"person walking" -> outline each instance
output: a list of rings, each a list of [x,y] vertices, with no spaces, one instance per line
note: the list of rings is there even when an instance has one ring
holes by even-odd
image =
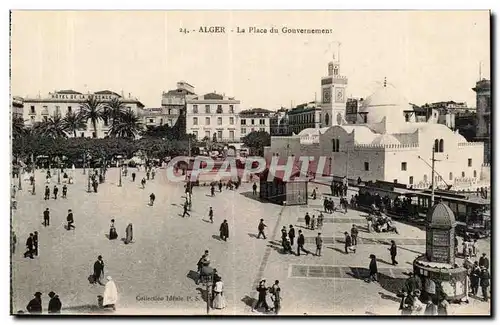
[[[265,240],[266,238],[264,231],[265,227],[267,227],[268,226],[264,224],[264,219],[260,219],[260,222],[258,226],[258,232],[257,239],[259,239],[261,235],[262,235]]]
[[[135,182],[136,174],[137,173],[133,172],[131,174],[132,178],[132,182]]]
[[[401,300],[399,310],[401,310],[401,315],[411,315],[413,303],[412,296],[407,293],[408,292],[402,292],[403,296]]]
[[[307,256],[309,253],[308,251],[304,249],[305,240],[304,235],[303,235],[301,230],[298,231],[298,232],[297,249],[297,256],[300,256],[300,252],[302,251],[306,253]]]
[[[226,306],[226,302],[225,298],[223,294],[224,289],[224,285],[222,280],[220,276],[214,284],[213,291],[213,308],[216,309],[224,309]]]
[[[252,312],[255,312],[260,306],[264,307],[266,312],[269,312],[269,307],[266,301],[266,298],[268,289],[266,286],[266,280],[262,279],[259,283],[258,287],[256,289],[258,293],[258,300],[255,306],[252,308]]]
[[[111,308],[116,311],[116,306],[118,299],[118,294],[116,286],[111,276],[107,276],[107,280],[108,280],[105,286],[105,288],[103,296],[103,307],[106,308]]]
[[[434,316],[438,315],[438,313],[437,306],[433,303],[432,299],[429,298],[426,305],[424,315],[429,316]]]
[[[62,308],[62,305],[58,295],[52,291],[47,295],[51,298],[50,299],[48,306],[48,313],[60,313]]]
[[[310,224],[310,217],[308,212],[306,212],[305,219],[306,228],[309,228]]]
[[[215,187],[213,183],[210,185],[210,189],[211,195],[213,198],[215,195]]]
[[[352,244],[353,246],[357,246],[358,229],[357,229],[356,225],[353,224],[351,230],[351,234]]]
[[[275,280],[275,281],[274,285],[270,288],[269,292],[271,293],[271,299],[273,302],[273,306],[274,304],[273,310],[276,315],[278,314],[281,306],[281,290],[279,286],[279,280]]]
[[[209,214],[208,212],[210,222],[212,223],[214,222],[213,219],[213,211],[212,207],[209,207]]]
[[[475,240],[472,243],[472,254],[470,254],[474,257],[476,257],[478,252],[477,245],[477,239],[473,239]]]
[[[344,232],[345,238],[345,254],[349,254],[349,251],[353,251],[351,252],[356,253],[356,249],[353,247],[352,242],[351,236],[350,236],[348,232]]]
[[[30,300],[26,308],[29,313],[32,314],[37,314],[42,313],[42,298],[41,300],[42,293],[40,292],[36,292],[34,295],[35,298],[31,299],[33,300]]]
[[[477,261],[475,261],[471,271],[470,277],[471,287],[471,293],[473,296],[477,296],[480,282],[481,273],[481,269],[479,266]]]
[[[150,173],[149,168],[146,172],[147,181],[148,180],[150,180]]]
[[[68,210],[67,221],[67,229],[68,231],[72,229],[71,228],[75,229],[75,226],[73,225],[74,221],[73,213],[71,209]]]
[[[93,268],[93,283],[97,282],[98,283],[101,285],[105,285],[101,282],[101,277],[104,277],[104,263],[101,255],[99,255],[97,259],[97,261],[95,261]]]
[[[43,217],[44,221],[43,224],[45,227],[50,225],[50,213],[49,208],[45,208],[47,209],[43,212]]]
[[[485,267],[483,268],[489,269],[489,261],[487,257],[486,258],[486,253],[483,253],[481,258],[479,260],[479,266],[481,267]]]
[[[153,181],[155,178],[156,173],[156,169],[154,166],[151,170],[151,175]]]
[[[223,185],[221,180],[219,180],[218,185],[219,191],[221,194],[222,191]]]
[[[324,220],[324,216],[322,212],[320,212],[317,219],[317,227],[318,229],[322,229]]]
[[[125,230],[126,235],[124,243],[127,244],[132,243],[133,239],[133,226],[130,222],[126,228],[126,232]]]
[[[294,230],[293,225],[290,225],[289,227],[288,236],[290,240],[291,245],[293,246],[294,242],[295,234],[295,228]]]
[[[50,190],[49,186],[46,186],[45,189],[44,196],[44,200],[49,200],[50,198]]]
[[[316,246],[316,250],[315,255],[317,256],[321,256],[321,252],[323,241],[322,236],[321,238],[321,233],[318,233],[318,235],[315,239]]]
[[[143,177],[141,181],[142,190],[143,189],[145,189],[146,179]]]
[[[39,252],[38,247],[39,249],[38,242],[38,233],[39,232],[35,231],[33,237],[33,254],[36,256],[40,255],[39,254]]]
[[[53,192],[54,198],[56,201],[58,193],[58,189],[57,185],[54,185]]]
[[[154,204],[155,199],[155,195],[156,194],[152,193],[150,195],[150,206],[153,206]]]
[[[254,182],[252,187],[253,191],[253,195],[256,196],[257,194],[257,186],[255,182]]]
[[[366,282],[375,281],[373,282],[378,282],[378,269],[377,264],[376,257],[374,254],[370,254],[369,274],[369,276]]]
[[[62,198],[67,198],[67,192],[68,188],[66,184],[64,184],[62,188]]]
[[[227,239],[229,236],[229,228],[226,218],[220,226],[220,230],[219,228],[220,233],[220,237],[222,240],[227,241]]]
[[[115,220],[113,219],[111,219],[111,221],[109,233],[109,240],[113,240],[117,239],[118,236],[115,225]]]
[[[287,238],[287,231],[286,226],[283,226],[281,230],[281,241],[283,247],[284,245],[284,243]]]
[[[397,248],[396,244],[394,240],[391,240],[391,247],[389,248],[391,259],[392,265],[396,265],[399,263],[396,260],[397,250]]]
[[[314,230],[316,225],[316,220],[315,215],[312,215],[312,217],[310,223],[311,228],[309,229]]]
[[[182,217],[185,217],[186,215],[190,217],[190,213],[188,211],[188,204],[187,199],[184,203],[183,208],[183,212]]]
[[[484,300],[486,302],[487,302],[489,298],[488,295],[488,291],[490,284],[490,274],[488,270],[485,266],[482,266],[481,269],[480,283]]]
[[[33,233],[30,233],[30,234],[26,241],[26,249],[27,249],[24,255],[25,258],[28,257],[31,259],[33,259],[34,245]]]

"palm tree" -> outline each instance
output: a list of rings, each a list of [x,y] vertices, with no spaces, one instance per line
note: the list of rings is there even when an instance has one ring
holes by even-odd
[[[77,131],[83,129],[87,128],[87,124],[83,115],[81,111],[80,111],[76,113],[72,112],[68,112],[62,121],[63,127],[64,130],[68,132],[73,134],[74,137],[77,137]]]
[[[117,137],[130,138],[135,138],[135,136],[141,132],[143,128],[139,118],[131,109],[129,109],[123,113],[120,119],[114,119],[111,128],[110,135]]]
[[[107,117],[111,118],[114,122],[114,120],[119,120],[123,115],[126,111],[125,105],[124,104],[120,99],[115,97],[110,102],[105,105],[105,108],[107,113]]]
[[[12,118],[12,134],[13,138],[17,138],[22,136],[26,134],[26,130],[24,127],[24,119],[21,117],[20,117],[17,116]]]
[[[101,120],[103,120],[103,106],[102,102],[98,100],[95,96],[90,96],[81,106],[81,113],[83,117],[86,121],[90,120],[94,130],[93,135],[94,138],[97,137],[97,123]]]
[[[59,114],[56,114],[41,122],[37,122],[33,127],[33,133],[39,136],[43,136],[53,138],[67,138],[63,124],[63,120]]]

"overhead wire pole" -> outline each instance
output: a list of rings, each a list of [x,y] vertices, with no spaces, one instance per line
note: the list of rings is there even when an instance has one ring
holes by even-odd
[[[434,198],[435,194],[434,185],[435,164],[435,158],[436,144],[433,145],[432,154],[432,165],[431,170],[432,168],[431,175],[431,203],[430,207],[434,206]]]

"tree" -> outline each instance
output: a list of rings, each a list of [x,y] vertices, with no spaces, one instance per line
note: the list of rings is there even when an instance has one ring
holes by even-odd
[[[106,113],[106,118],[110,118],[113,121],[121,119],[121,118],[126,111],[126,108],[124,104],[120,99],[115,97],[109,102],[105,105],[104,106],[104,110]]]
[[[37,122],[33,127],[33,133],[39,136],[53,138],[67,138],[63,124],[63,120],[59,114],[56,114],[41,122]]]
[[[75,133],[79,130],[85,129],[87,126],[85,119],[81,112],[73,113],[75,112],[68,112],[64,118],[62,120],[62,124],[63,130],[64,130],[69,133],[72,133],[74,137],[77,137],[77,133]]]
[[[264,131],[253,131],[246,136],[241,139],[244,144],[255,154],[260,155],[262,156],[264,152],[264,147],[266,146],[270,146],[271,142],[271,139],[270,134]]]
[[[93,138],[97,138],[97,123],[101,120],[103,120],[103,106],[102,102],[98,100],[95,96],[90,96],[81,106],[81,113],[83,117],[87,122],[89,119],[94,129]]]
[[[117,137],[132,139],[141,132],[142,128],[142,124],[138,116],[130,109],[123,113],[123,114],[119,120],[113,120],[112,127],[111,125],[110,135]]]
[[[24,126],[24,119],[21,117],[13,117],[12,120],[12,134],[13,138],[17,138],[21,137],[26,134],[26,130]]]

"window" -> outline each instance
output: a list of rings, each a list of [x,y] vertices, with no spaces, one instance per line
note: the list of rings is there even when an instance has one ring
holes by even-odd
[[[413,176],[410,176],[409,179],[409,184],[412,185],[413,183]]]
[[[210,131],[205,131],[205,137],[209,139],[210,139]]]
[[[168,115],[171,115],[171,109],[168,109]]]
[[[423,177],[424,183],[427,183],[428,177],[425,173]]]
[[[197,117],[193,117],[193,125],[198,125],[198,118]]]
[[[246,125],[246,119],[241,119],[241,125]]]
[[[218,117],[217,119],[217,123],[218,125],[222,125],[222,117]]]
[[[223,112],[222,105],[217,105],[217,108],[216,113],[218,114],[222,114]]]
[[[55,106],[55,115],[60,115],[60,106]]]
[[[410,116],[407,112],[407,114],[405,114],[405,122],[409,122],[410,120]]]
[[[339,152],[340,150],[340,143],[339,139],[332,139],[332,148],[333,146],[332,151],[335,152]]]
[[[439,152],[444,152],[444,143],[443,139],[440,139],[439,144]]]
[[[367,123],[367,114],[364,114],[363,117],[363,122],[366,123]]]
[[[473,172],[473,177],[476,178],[477,176],[477,172],[475,169]]]
[[[246,133],[246,128],[241,128],[241,134],[245,135]]]
[[[193,136],[194,134],[195,138],[198,138],[198,131],[193,131]]]
[[[154,119],[149,119],[149,123],[154,123]]]
[[[197,114],[198,112],[198,105],[193,105],[193,113]]]
[[[173,126],[173,119],[168,119],[168,124],[169,126]]]
[[[160,121],[160,125],[163,125],[163,118],[161,118]]]
[[[468,167],[472,167],[472,159],[470,158],[468,158]]]
[[[462,174],[462,178],[466,177],[465,176],[465,172],[463,170]]]
[[[210,114],[210,105],[205,105],[205,113]]]
[[[222,136],[223,132],[219,130],[218,132],[217,130],[217,136],[218,140],[222,140]]]
[[[43,119],[46,123],[48,121],[48,117],[47,116],[43,116]]]
[[[35,106],[31,106],[30,108],[30,112],[31,114],[35,114]]]
[[[449,174],[449,180],[453,180],[453,174],[451,171]]]
[[[439,152],[439,141],[436,139],[435,138],[434,145],[434,152]]]
[[[234,105],[229,105],[229,113],[234,113]]]
[[[80,135],[83,139],[84,136],[84,132],[81,132]]]
[[[68,106],[68,113],[72,113],[72,107],[70,106]]]
[[[392,181],[396,184],[399,182],[397,181],[399,180],[395,179]]]
[[[32,124],[33,123],[35,122],[35,116],[30,116]]]
[[[230,117],[229,120],[229,122],[232,126],[234,123],[234,117]]]
[[[259,131],[264,132],[265,132],[265,128],[260,128]]]
[[[229,136],[230,140],[234,140],[234,131],[229,131]]]
[[[265,119],[260,119],[259,124],[261,125],[265,125]]]
[[[406,171],[407,169],[407,162],[402,162],[401,165],[401,169],[402,171]]]
[[[251,119],[251,125],[254,125],[255,124],[255,120],[253,119]]]
[[[365,171],[369,171],[369,162],[364,162],[364,169]]]
[[[92,132],[92,137],[94,138],[98,137],[97,136],[96,132]]]
[[[210,125],[210,117],[206,117],[205,125],[206,123],[206,125]]]

